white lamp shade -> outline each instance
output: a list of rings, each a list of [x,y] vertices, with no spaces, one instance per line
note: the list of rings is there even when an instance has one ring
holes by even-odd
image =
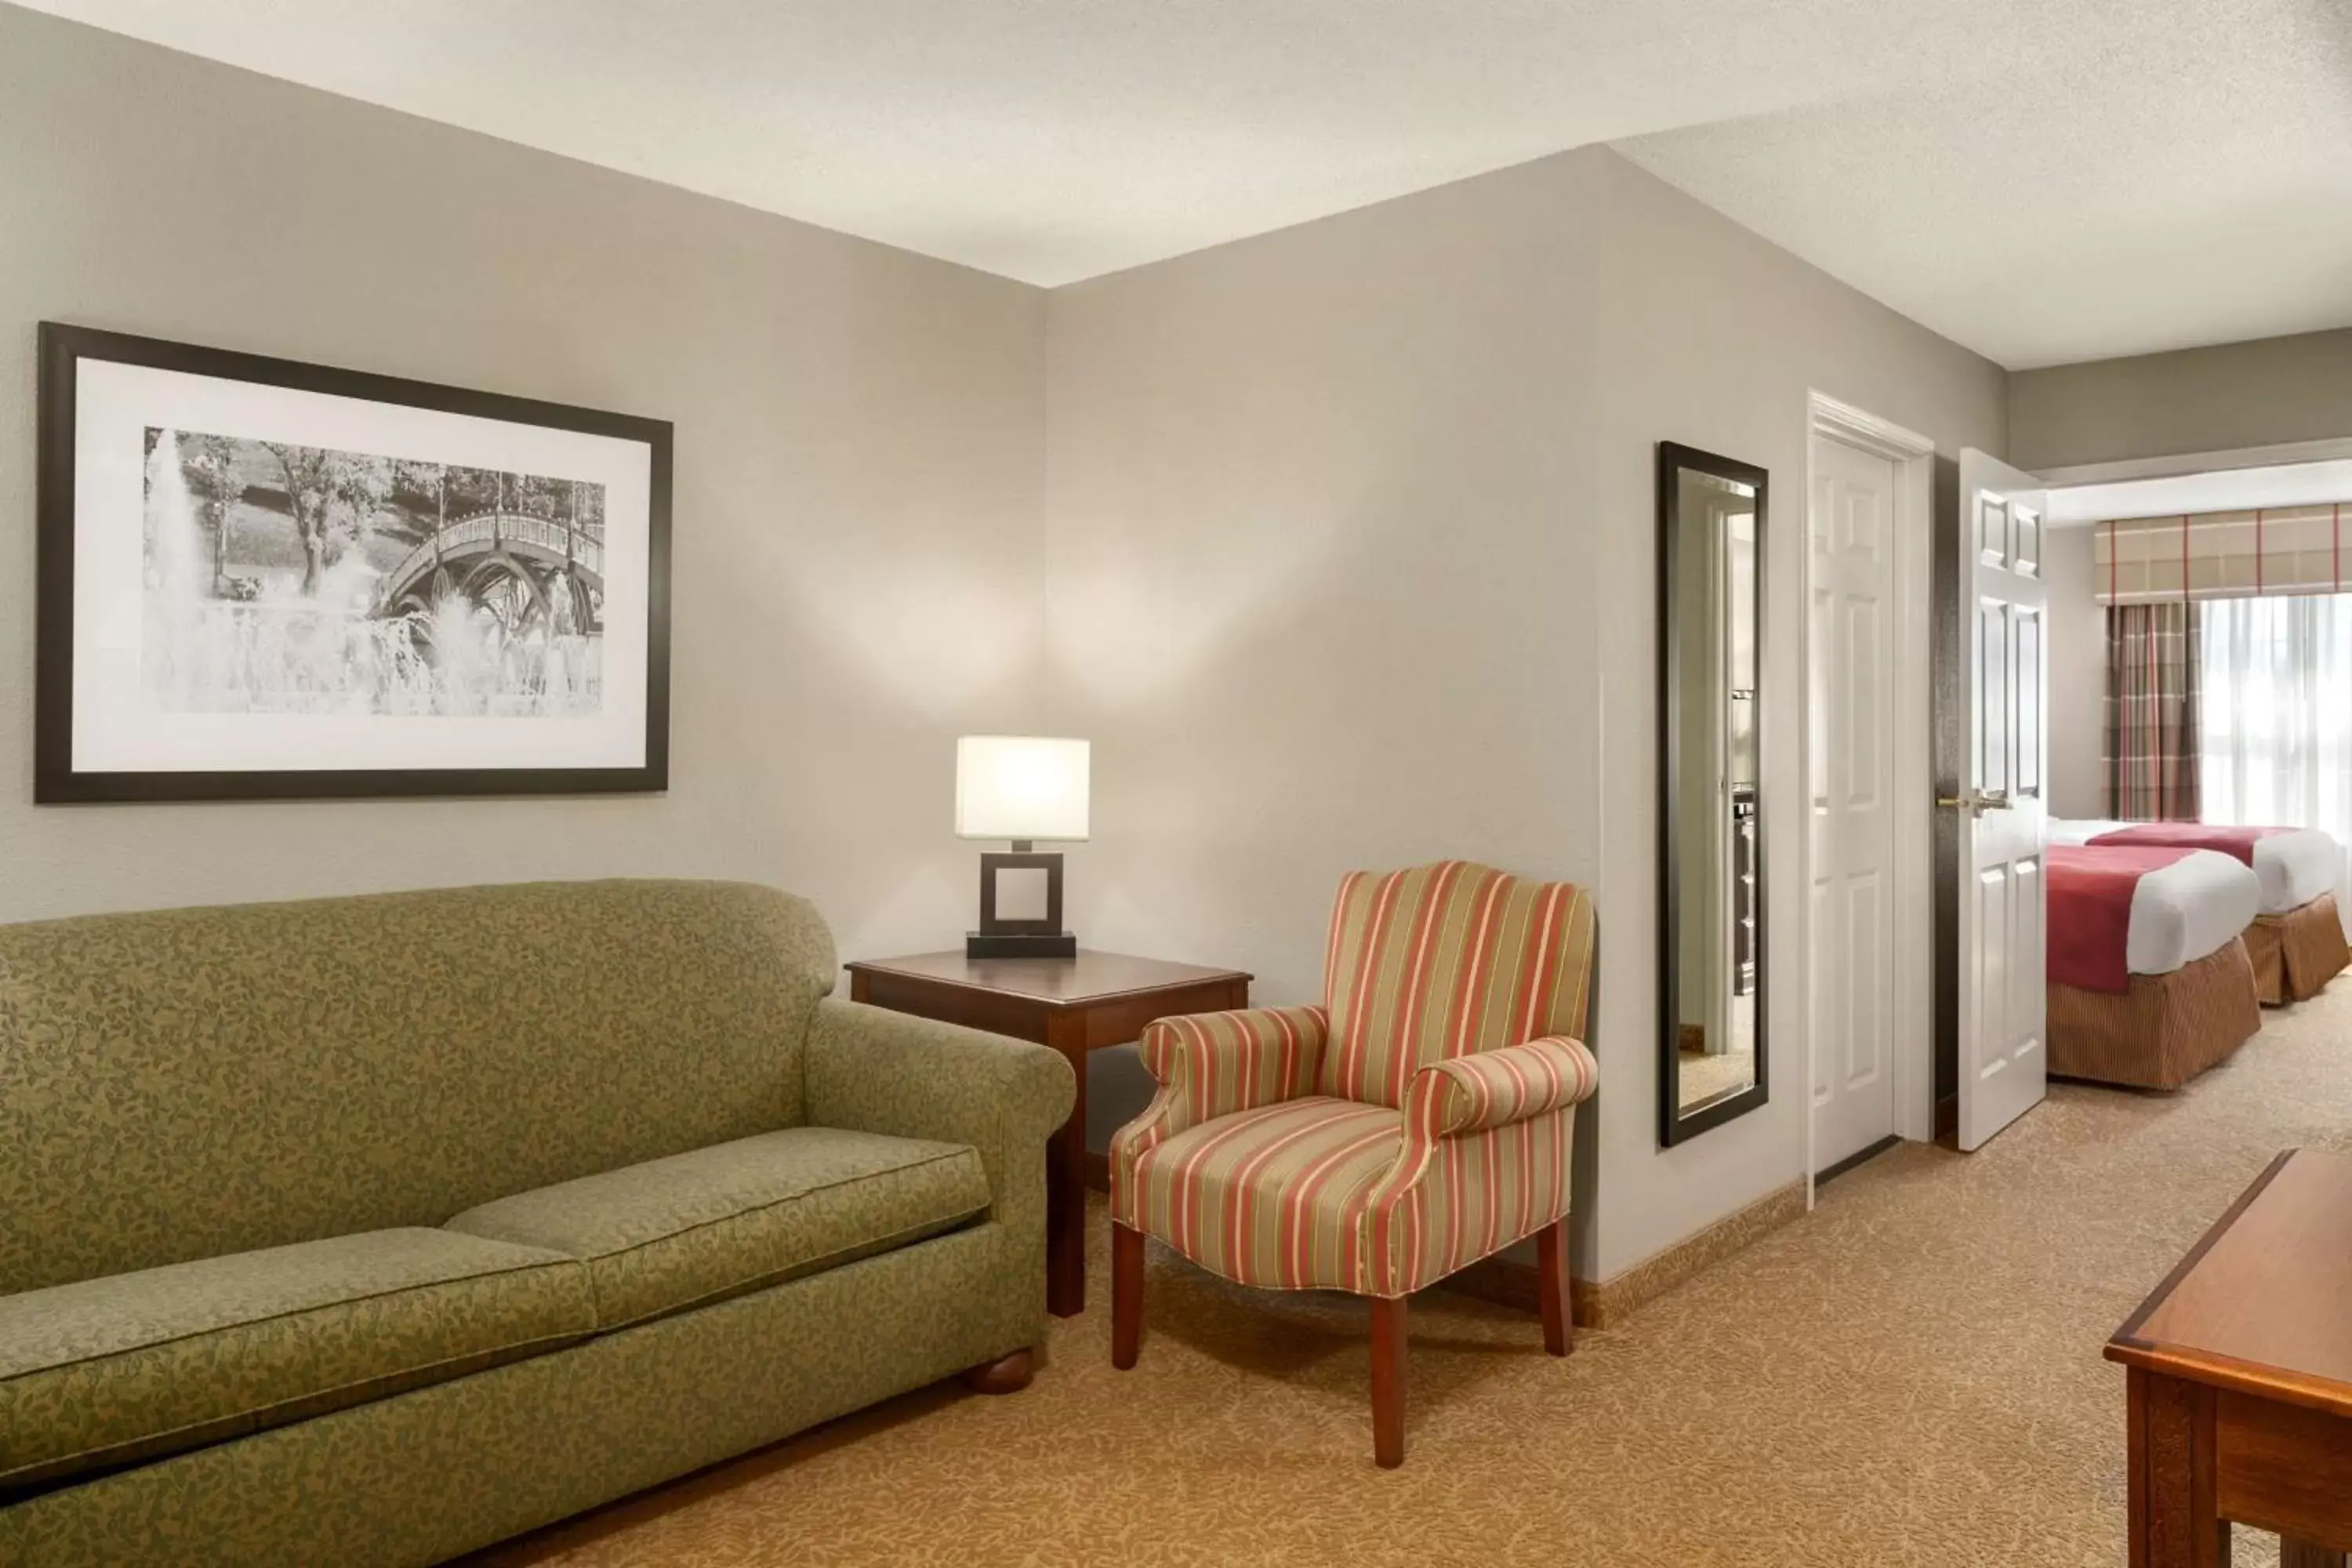
[[[1086,840],[1089,835],[1090,742],[1084,740],[1012,736],[982,735],[960,737],[957,754],[956,834],[962,838],[1024,840]]]

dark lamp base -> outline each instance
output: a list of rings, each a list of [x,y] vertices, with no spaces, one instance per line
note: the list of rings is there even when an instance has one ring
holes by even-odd
[[[1076,953],[1076,940],[1074,934],[1066,931],[1043,934],[993,934],[974,931],[967,934],[966,957],[972,959],[1011,958],[1022,957],[1074,958]]]

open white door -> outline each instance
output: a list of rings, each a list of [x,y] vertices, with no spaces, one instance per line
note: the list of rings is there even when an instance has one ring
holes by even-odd
[[[2041,570],[2047,497],[2034,479],[1971,448],[1959,455],[1961,646],[1967,669],[1958,688],[1968,710],[1961,730],[1968,746],[1961,796],[1941,804],[1958,812],[1958,1144],[1975,1150],[2043,1099],[2046,1089],[2045,876],[2046,585]]]

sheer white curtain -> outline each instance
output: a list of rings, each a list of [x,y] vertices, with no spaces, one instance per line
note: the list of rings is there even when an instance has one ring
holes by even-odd
[[[2210,600],[2201,603],[2201,781],[2204,820],[2221,824],[2318,827],[2352,846],[2352,594]],[[2352,924],[2352,900],[2339,884],[2338,901]]]

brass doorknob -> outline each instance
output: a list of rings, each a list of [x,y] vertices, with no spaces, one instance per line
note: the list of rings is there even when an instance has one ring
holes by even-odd
[[[1977,792],[1969,795],[1954,796],[1937,795],[1936,805],[1941,808],[1967,808],[1974,815],[1980,816],[1988,810],[2007,810],[2012,805],[2007,792]]]

